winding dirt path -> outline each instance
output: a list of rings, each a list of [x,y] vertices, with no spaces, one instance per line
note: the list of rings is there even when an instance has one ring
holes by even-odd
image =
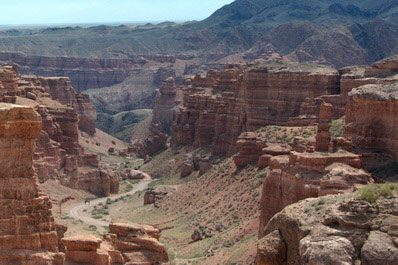
[[[92,225],[96,227],[98,231],[105,231],[104,227],[108,226],[110,222],[103,220],[95,219],[91,218],[91,215],[89,209],[91,209],[95,206],[101,203],[105,204],[108,199],[115,200],[127,195],[132,195],[137,192],[145,190],[148,186],[148,184],[152,181],[149,175],[145,173],[142,173],[147,177],[138,183],[133,185],[133,189],[130,191],[125,193],[109,196],[110,197],[99,198],[91,201],[90,204],[85,204],[84,201],[72,208],[69,212],[69,216],[74,219],[79,220],[88,225]]]

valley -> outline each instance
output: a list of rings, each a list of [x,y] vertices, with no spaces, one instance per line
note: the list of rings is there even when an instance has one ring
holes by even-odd
[[[300,1],[237,0],[219,9],[206,19],[199,21],[83,26],[0,28],[0,161],[3,165],[0,169],[0,265],[159,265],[301,265],[308,264],[359,265],[398,264],[398,68],[397,2],[390,0],[372,1],[342,0]]]

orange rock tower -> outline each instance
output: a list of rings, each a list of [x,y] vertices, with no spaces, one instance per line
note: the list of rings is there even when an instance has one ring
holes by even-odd
[[[64,254],[58,252],[58,239],[53,216],[50,211],[51,205],[49,198],[38,191],[37,178],[34,173],[32,157],[35,149],[35,140],[41,132],[41,118],[32,108],[4,103],[0,103],[0,160],[2,164],[0,168],[0,264],[20,264],[29,265],[64,264]]]

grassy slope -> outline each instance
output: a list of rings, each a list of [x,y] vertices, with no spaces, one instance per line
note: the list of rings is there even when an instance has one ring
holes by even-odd
[[[140,110],[135,110],[118,113],[114,115],[103,113],[98,113],[96,123],[98,128],[126,142],[130,142],[133,128],[136,125],[143,121],[152,115],[152,110],[144,109],[138,109]]]
[[[134,222],[152,224],[164,229],[162,233],[161,241],[166,245],[173,264],[249,264],[253,262],[256,250],[256,238],[258,227],[258,210],[261,186],[266,175],[264,170],[259,171],[253,167],[248,167],[241,170],[236,169],[231,158],[218,158],[215,165],[210,171],[200,177],[196,171],[184,180],[179,177],[179,166],[185,154],[193,150],[186,147],[174,152],[169,149],[153,157],[152,162],[142,165],[140,169],[160,179],[154,181],[150,186],[165,185],[178,186],[178,191],[174,194],[165,198],[160,204],[160,208],[156,208],[152,205],[138,206],[127,203],[127,208],[122,209],[115,218],[127,219]],[[191,242],[191,235],[197,227],[219,227],[220,231],[215,233],[212,237],[196,242]]]

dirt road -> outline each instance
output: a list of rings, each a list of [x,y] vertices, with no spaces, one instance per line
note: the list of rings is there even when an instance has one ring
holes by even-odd
[[[109,222],[103,220],[95,219],[91,218],[90,209],[97,205],[101,203],[105,204],[108,199],[115,200],[127,195],[131,195],[137,192],[145,190],[148,186],[151,181],[150,175],[145,174],[146,178],[138,183],[133,185],[133,189],[131,191],[124,193],[107,197],[96,199],[91,201],[90,204],[86,204],[83,202],[79,204],[72,208],[69,212],[69,216],[74,219],[79,220],[88,225],[96,226],[98,231],[101,232],[105,231],[104,227],[107,227],[109,224]]]

